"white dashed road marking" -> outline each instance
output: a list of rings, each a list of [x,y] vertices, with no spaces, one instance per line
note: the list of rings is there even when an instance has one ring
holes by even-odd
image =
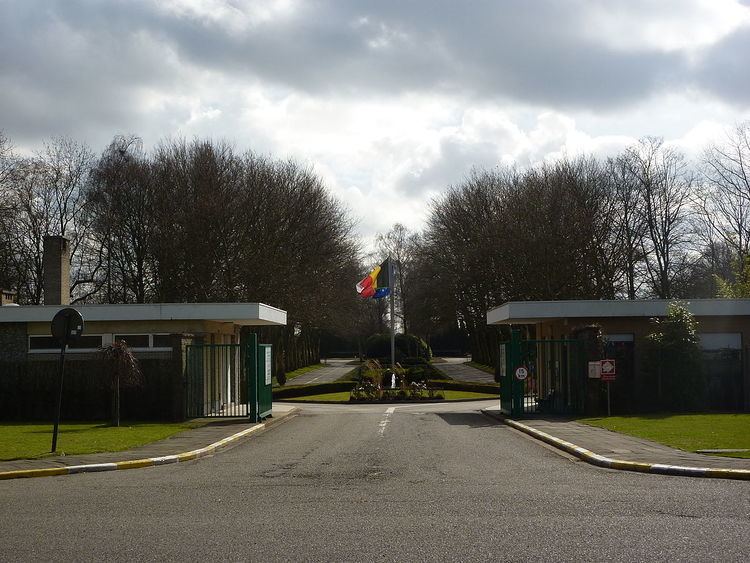
[[[387,425],[389,424],[391,416],[395,410],[395,407],[390,407],[385,411],[385,415],[383,419],[379,424],[379,437],[383,437]]]

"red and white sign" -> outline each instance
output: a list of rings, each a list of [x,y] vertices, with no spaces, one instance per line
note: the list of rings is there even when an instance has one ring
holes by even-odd
[[[600,361],[601,367],[600,366],[601,380],[604,381],[614,381],[616,378],[616,363],[614,359],[605,359]]]

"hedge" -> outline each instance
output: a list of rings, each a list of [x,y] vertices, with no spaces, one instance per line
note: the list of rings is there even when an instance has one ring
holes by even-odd
[[[500,388],[499,384],[477,383],[448,380],[430,380],[429,384],[437,389],[461,391],[484,393],[492,394],[496,392],[499,396]]]
[[[53,419],[59,385],[57,361],[28,361],[24,362],[0,362],[0,420],[12,421],[40,421]],[[184,386],[174,362],[169,359],[140,359],[139,364],[143,373],[142,384],[138,387],[121,387],[121,418],[127,420],[180,420],[184,418],[183,395]],[[98,359],[74,360],[66,359],[61,418],[65,420],[109,420],[111,416],[111,391],[107,383],[108,374],[102,361]]]
[[[279,400],[289,398],[338,392],[350,392],[357,384],[356,382],[346,381],[338,381],[336,382],[315,384],[311,385],[288,386],[283,388],[278,388],[273,390],[273,400]],[[429,380],[429,384],[433,389],[464,391],[482,393],[499,394],[499,385],[479,383],[461,382],[446,380]]]
[[[273,389],[273,400],[281,400],[285,398],[290,398],[311,395],[339,392],[349,392],[357,383],[353,381],[334,381],[336,382],[313,384],[307,385],[289,386]]]

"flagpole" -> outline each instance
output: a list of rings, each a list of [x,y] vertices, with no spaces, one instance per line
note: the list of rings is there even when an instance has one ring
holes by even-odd
[[[393,282],[393,269],[391,260],[389,256],[388,261],[388,268],[389,270],[388,275],[390,291],[390,304],[391,338],[391,368],[395,371],[395,294],[395,288]]]

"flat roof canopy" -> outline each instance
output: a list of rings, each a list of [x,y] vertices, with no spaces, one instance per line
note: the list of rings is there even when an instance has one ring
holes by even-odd
[[[545,321],[568,318],[648,317],[666,316],[667,305],[675,300],[563,300],[559,301],[532,301],[508,302],[487,312],[487,325],[528,324],[535,324]],[[750,299],[695,299],[685,301],[688,308],[695,316],[750,316]]]
[[[260,303],[157,303],[153,304],[141,304],[69,305],[78,310],[86,321],[147,321],[196,320],[226,322],[242,326],[269,325],[286,325],[287,315],[285,311]],[[39,322],[50,322],[56,313],[68,305],[46,306],[0,306],[0,323]]]

